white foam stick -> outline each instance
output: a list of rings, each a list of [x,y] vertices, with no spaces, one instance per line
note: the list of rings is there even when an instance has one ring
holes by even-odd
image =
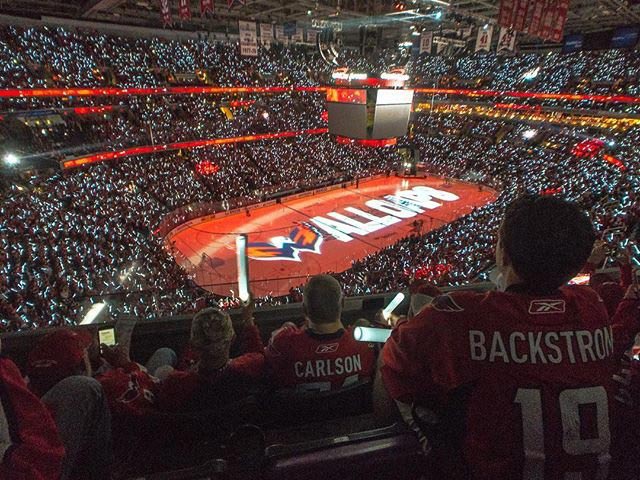
[[[365,327],[355,327],[353,332],[354,340],[362,342],[370,342],[385,343],[391,334],[392,330],[388,329]]]
[[[404,299],[405,295],[401,292],[400,291],[384,309],[382,313],[383,316],[385,320],[388,320],[391,314]]]
[[[238,272],[238,297],[243,303],[247,303],[249,299],[248,270],[248,264],[246,252],[247,239],[247,235],[241,234],[236,237],[237,270]]]
[[[99,302],[92,305],[83,319],[79,324],[82,325],[92,324],[106,306],[106,302]]]

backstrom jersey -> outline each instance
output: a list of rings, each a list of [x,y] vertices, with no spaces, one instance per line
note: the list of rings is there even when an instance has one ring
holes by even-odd
[[[265,351],[267,366],[275,384],[280,387],[294,387],[315,390],[335,390],[358,382],[372,379],[375,366],[375,359],[373,345],[354,340],[352,329],[342,330],[332,334],[318,334],[310,330],[288,327],[275,331]]]
[[[603,479],[607,476],[610,458],[610,404],[613,400],[611,380],[615,365],[613,331],[604,305],[595,292],[587,287],[565,287],[550,295],[542,297],[512,288],[508,291],[482,294],[463,292],[439,297],[415,318],[397,327],[383,349],[382,377],[389,394],[399,402],[444,405],[459,391],[467,391],[460,413],[465,419],[459,433],[458,446],[467,470],[463,475],[476,479]]]

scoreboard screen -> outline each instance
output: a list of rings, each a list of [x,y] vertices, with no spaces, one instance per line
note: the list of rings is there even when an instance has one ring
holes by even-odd
[[[329,133],[341,136],[358,139],[387,139],[406,135],[413,97],[413,90],[333,88],[327,91],[327,109],[329,117]]]

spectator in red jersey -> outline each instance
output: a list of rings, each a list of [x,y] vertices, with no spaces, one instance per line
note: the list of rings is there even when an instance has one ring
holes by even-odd
[[[60,329],[43,337],[29,354],[27,368],[31,388],[51,411],[65,447],[65,454],[61,479],[110,479],[111,451],[111,431],[110,414],[104,392],[99,382],[91,377],[92,371],[88,350],[92,342],[91,336],[85,331],[65,329]]]
[[[264,360],[263,345],[253,319],[253,301],[247,307],[243,308],[240,321],[234,326],[228,313],[215,308],[206,308],[195,315],[192,323],[190,345],[195,352],[196,364],[187,371],[177,371],[170,374],[162,383],[158,393],[157,405],[160,409],[168,411],[178,411],[212,409],[247,396],[253,387],[262,377],[264,369]],[[234,341],[244,349],[244,353],[234,358],[230,358],[230,350]],[[239,332],[237,340],[235,331]]]
[[[59,480],[65,451],[52,417],[45,406],[28,388],[15,364],[6,358],[0,358],[0,477],[4,480]]]
[[[438,478],[494,479],[499,478],[563,478],[570,474],[586,479],[606,478],[610,456],[610,406],[613,400],[611,376],[616,366],[612,322],[601,300],[589,287],[563,285],[585,265],[596,237],[589,219],[576,205],[553,197],[526,196],[515,201],[507,208],[498,236],[496,259],[503,281],[504,291],[484,293],[460,292],[438,297],[414,319],[397,327],[383,349],[380,383],[376,385],[376,408],[381,414],[393,404],[384,400],[387,393],[395,402],[406,421],[420,432],[424,446],[430,452]],[[634,313],[628,307],[618,311],[616,322],[630,322]]]
[[[273,333],[265,354],[271,379],[277,387],[294,387],[305,390],[333,390],[373,378],[375,359],[372,345],[355,341],[353,337],[351,328],[345,329],[341,321],[343,298],[342,290],[337,280],[329,275],[318,275],[311,278],[305,286],[303,296],[303,310],[306,321],[304,328],[287,325]]]

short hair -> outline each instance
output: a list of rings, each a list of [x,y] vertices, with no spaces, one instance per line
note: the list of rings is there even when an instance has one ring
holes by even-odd
[[[316,275],[310,279],[304,287],[303,298],[303,304],[305,313],[312,322],[319,323],[330,323],[340,319],[342,308],[342,290],[338,281],[333,277],[329,275]]]
[[[583,268],[591,252],[595,239],[595,235],[591,221],[586,214],[574,203],[553,196],[525,195],[512,202],[507,208],[500,229],[500,237],[501,245],[508,256],[515,271],[528,287],[537,291],[551,291],[561,286]]]

